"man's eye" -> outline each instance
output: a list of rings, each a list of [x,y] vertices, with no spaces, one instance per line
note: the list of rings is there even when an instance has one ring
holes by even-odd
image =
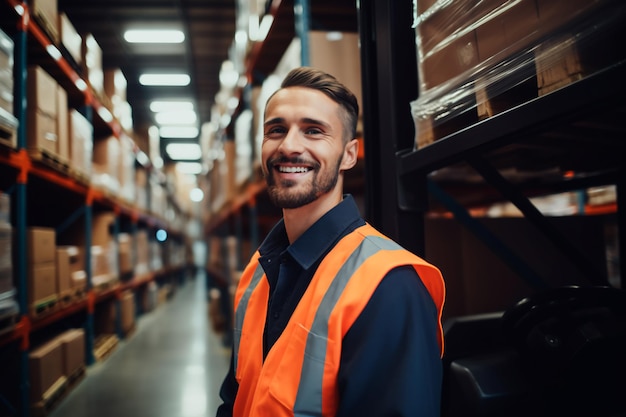
[[[322,131],[318,128],[308,128],[305,130],[305,134],[310,135],[314,135],[322,133]]]
[[[287,130],[283,128],[278,126],[275,126],[270,128],[265,131],[265,135],[275,135],[282,134]]]

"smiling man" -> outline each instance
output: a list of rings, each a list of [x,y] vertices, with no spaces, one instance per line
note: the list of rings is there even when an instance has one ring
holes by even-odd
[[[217,416],[439,416],[443,343],[441,316],[445,294],[444,282],[439,270],[378,232],[363,220],[352,197],[343,193],[343,175],[357,162],[358,142],[355,138],[358,106],[355,96],[332,76],[318,70],[303,67],[292,70],[266,104],[262,153],[263,168],[272,202],[282,209],[283,217],[264,240],[243,273],[235,297],[235,321],[231,367],[220,392],[223,402]]]

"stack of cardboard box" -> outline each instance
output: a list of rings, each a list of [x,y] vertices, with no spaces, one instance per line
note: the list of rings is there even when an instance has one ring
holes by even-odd
[[[85,367],[85,337],[83,329],[71,329],[62,333],[38,346],[29,353],[30,391],[31,402],[39,407],[35,410],[45,409],[47,402],[54,398],[58,393],[74,385],[84,373]]]
[[[0,30],[0,141],[5,144],[14,147],[16,146],[16,136],[15,132],[18,124],[17,119],[14,117],[13,110],[14,101],[13,96],[13,57],[14,44],[11,38],[7,34]]]
[[[31,309],[31,313],[36,315],[43,311],[49,311],[57,305],[58,297],[58,292],[56,280],[56,233],[54,229],[45,227],[29,227],[27,231],[27,248],[28,280],[27,284],[28,292],[28,302]]]
[[[450,1],[415,0],[415,23],[420,95],[411,105],[416,127],[416,144],[418,148],[477,122],[571,83],[624,58],[623,48],[609,47],[610,41],[624,35],[622,21],[625,14],[624,7],[614,0],[576,1],[556,0],[454,0]]]
[[[0,192],[0,333],[12,328],[17,318],[18,310],[18,306],[15,297],[15,289],[13,285],[12,243],[12,227],[10,223],[10,199],[8,195]]]

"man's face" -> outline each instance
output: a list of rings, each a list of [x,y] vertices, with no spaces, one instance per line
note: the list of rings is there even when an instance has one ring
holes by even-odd
[[[340,170],[351,168],[343,163],[345,147],[342,139],[343,127],[340,117],[340,106],[320,91],[299,87],[290,87],[279,91],[268,102],[265,111],[262,157],[263,169],[268,185],[268,192],[274,204],[281,208],[296,208],[304,206],[333,191],[337,191],[339,174]]]

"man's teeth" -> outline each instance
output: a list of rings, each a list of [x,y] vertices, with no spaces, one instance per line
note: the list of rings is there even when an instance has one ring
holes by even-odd
[[[287,173],[301,173],[308,172],[309,169],[306,167],[291,167],[279,166],[278,169],[280,172]]]

